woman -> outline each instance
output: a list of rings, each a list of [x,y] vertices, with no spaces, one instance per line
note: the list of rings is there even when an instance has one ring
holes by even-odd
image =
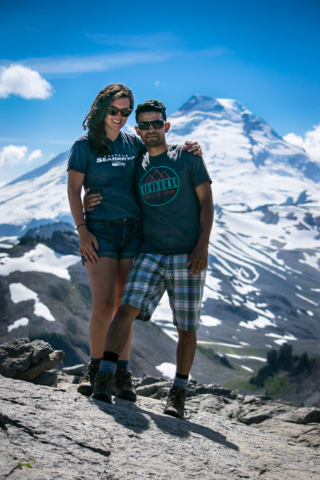
[[[89,325],[90,359],[86,373],[80,381],[78,392],[89,395],[93,392],[94,380],[102,359],[107,333],[113,317],[119,306],[126,278],[132,263],[132,258],[138,254],[142,239],[141,216],[138,198],[134,188],[135,164],[137,156],[146,151],[143,142],[136,136],[121,131],[133,109],[134,99],[130,89],[120,84],[111,84],[99,92],[83,124],[84,128],[88,128],[88,133],[75,142],[70,152],[68,163],[68,193],[71,211],[79,234],[80,251],[89,279],[92,295],[92,312]],[[118,362],[114,388],[115,395],[135,401],[136,396],[133,388],[131,372],[128,370],[129,356],[133,330]],[[97,196],[100,200],[92,202],[93,208],[87,211],[84,219],[81,197],[82,186]],[[189,151],[199,152],[199,146],[195,143],[187,142]]]

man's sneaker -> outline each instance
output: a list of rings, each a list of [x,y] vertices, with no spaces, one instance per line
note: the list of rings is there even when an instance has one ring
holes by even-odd
[[[136,401],[136,393],[133,386],[132,374],[130,370],[122,369],[118,368],[115,375],[113,388],[116,396],[120,398],[130,400],[134,402]]]
[[[104,373],[99,371],[96,376],[94,386],[94,390],[91,396],[91,398],[102,401],[112,404],[112,393],[113,389],[114,377],[113,373]]]
[[[165,409],[163,413],[180,419],[184,419],[184,408],[187,395],[187,389],[181,389],[177,387],[172,386],[169,392],[167,402]]]
[[[100,364],[94,364],[89,362],[86,372],[80,380],[79,385],[77,389],[77,392],[82,394],[85,395],[90,395],[93,393],[95,378],[99,370],[100,366]]]

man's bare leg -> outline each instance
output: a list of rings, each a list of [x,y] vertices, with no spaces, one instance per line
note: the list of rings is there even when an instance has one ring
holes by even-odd
[[[177,328],[179,337],[176,353],[177,363],[177,368],[172,387],[170,389],[164,413],[171,416],[182,419],[184,418],[184,409],[187,392],[188,378],[194,358],[197,342],[197,337],[196,332],[187,332]]]
[[[197,343],[197,337],[196,332],[188,332],[177,328],[179,338],[176,352],[177,368],[177,373],[184,375],[189,375],[195,355]]]
[[[118,355],[120,355],[124,348],[128,340],[130,333],[132,324],[134,320],[141,310],[131,305],[121,305],[119,308],[117,313],[110,326],[107,337],[105,351],[108,352],[112,352]]]

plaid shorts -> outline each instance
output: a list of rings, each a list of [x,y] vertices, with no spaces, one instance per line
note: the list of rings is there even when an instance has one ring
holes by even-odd
[[[190,274],[190,267],[187,267],[189,256],[188,254],[171,255],[149,254],[140,254],[134,258],[133,263],[127,278],[122,298],[121,305],[128,304],[141,309],[137,319],[146,321],[150,319],[154,311],[161,299],[166,289],[167,290],[171,308],[173,313],[173,324],[181,330],[193,332],[198,330],[200,326],[201,305],[206,275],[206,269],[197,275]]]

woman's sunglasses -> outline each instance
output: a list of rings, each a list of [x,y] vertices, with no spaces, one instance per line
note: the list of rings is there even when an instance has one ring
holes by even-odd
[[[165,124],[166,123],[162,120],[155,120],[153,121],[139,122],[138,125],[139,130],[148,130],[151,124],[154,129],[162,129]]]
[[[118,112],[120,112],[122,117],[128,117],[132,111],[131,109],[125,108],[120,109],[114,106],[111,106],[107,108],[107,112],[110,116],[114,116],[118,114]]]

